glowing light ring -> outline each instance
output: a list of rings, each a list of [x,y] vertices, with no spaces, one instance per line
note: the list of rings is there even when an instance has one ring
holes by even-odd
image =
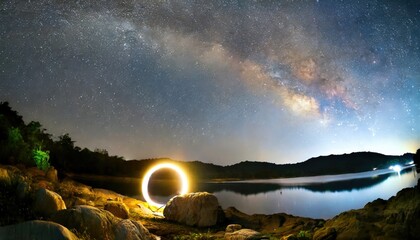
[[[148,185],[150,178],[154,172],[155,172],[163,168],[168,168],[174,170],[179,176],[181,180],[182,185],[180,193],[180,195],[185,194],[188,192],[188,179],[186,175],[181,168],[173,164],[169,163],[163,163],[155,166],[148,170],[144,176],[142,182],[142,192],[143,196],[149,205],[152,205],[160,208],[164,206],[165,204],[155,202],[150,198],[148,190]]]

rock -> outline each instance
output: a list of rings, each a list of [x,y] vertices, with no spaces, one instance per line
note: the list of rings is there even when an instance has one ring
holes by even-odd
[[[300,239],[293,234],[289,234],[289,235],[284,236],[279,239],[281,240],[298,240]]]
[[[58,191],[59,191],[65,202],[67,207],[72,207],[76,205],[95,205],[88,202],[91,201],[95,199],[94,193],[92,190],[92,188],[83,184],[79,183],[67,178],[60,182],[60,183],[58,187]]]
[[[27,182],[23,180],[24,181],[19,181],[17,186],[16,189],[17,196],[19,200],[22,200],[29,196],[31,189],[31,185]]]
[[[88,234],[90,238],[103,240],[118,239],[140,239],[144,240],[155,239],[155,237],[145,228],[141,224],[141,223],[130,220],[122,220],[116,217],[108,211],[89,206],[82,205],[57,212],[52,218],[53,221],[61,224],[70,229],[75,229],[79,232]]]
[[[260,239],[261,235],[262,234],[258,232],[250,229],[242,229],[232,232],[228,233],[230,232],[225,233],[224,239],[227,240],[245,240],[252,239],[252,240],[256,239]]]
[[[114,229],[114,239],[117,240],[149,240],[156,239],[143,225],[138,222],[126,219],[124,219],[115,224]]]
[[[35,194],[34,205],[34,211],[38,214],[45,217],[48,217],[60,210],[66,209],[66,206],[61,196],[58,194],[52,191],[48,190],[44,188],[39,188]]]
[[[358,239],[417,239],[420,234],[420,203],[420,192],[418,187],[414,188],[406,188],[397,193],[396,197],[391,197],[388,201],[379,199],[367,204],[361,209],[348,211],[340,214],[332,219],[327,221],[324,226],[316,231],[314,235],[314,239],[345,239],[349,238]]]
[[[131,215],[135,215],[145,217],[156,217],[151,210],[147,207],[146,203],[136,199],[130,198],[126,198],[124,199],[124,203],[129,209],[129,211]]]
[[[261,227],[260,224],[261,226],[259,219],[255,218],[255,216],[251,216],[240,211],[233,207],[230,207],[225,210],[225,215],[229,222],[236,223],[247,228],[251,228],[256,229]]]
[[[11,175],[8,170],[4,168],[0,168],[0,184],[4,186],[10,186],[12,182],[12,179],[10,175]]]
[[[219,204],[217,198],[213,195],[209,193],[205,192],[200,192],[196,193],[189,193],[181,196],[177,196],[173,198],[169,201],[164,209],[163,214],[166,219],[174,221],[185,224],[190,226],[205,227],[213,226],[217,224],[218,218],[220,218]]]
[[[314,240],[335,240],[337,236],[337,233],[335,229],[333,228],[327,227],[325,228],[321,229],[323,230],[316,231],[313,237]]]
[[[73,205],[89,205],[85,199],[77,197],[76,198],[75,196]]]
[[[237,231],[243,228],[242,227],[242,226],[238,224],[229,224],[226,228],[226,230],[225,231],[229,233]]]
[[[305,231],[312,232],[315,228],[319,228],[323,226],[325,220],[318,219],[314,219],[294,216],[283,213],[271,214],[273,215],[257,214],[249,215],[242,212],[233,207],[228,207],[225,211],[226,222],[231,223],[240,224],[242,227],[252,229],[261,232],[273,232],[280,233],[284,236],[291,234],[295,234],[301,231]]]
[[[32,221],[29,221],[3,227],[0,227],[0,239],[5,240],[12,240],[16,239],[25,240],[34,240],[38,239],[40,240],[44,239],[67,240],[74,240],[78,239],[73,233],[63,226],[59,224],[51,222],[36,220]]]
[[[44,171],[39,169],[36,167],[30,167],[32,168],[27,168],[26,171],[31,177],[36,178],[45,178],[45,173]]]
[[[104,205],[104,209],[110,212],[115,216],[123,219],[127,219],[129,216],[129,210],[125,204],[121,202],[115,201],[109,201]]]
[[[266,230],[273,229],[281,227],[286,220],[286,217],[280,214],[268,215],[259,214],[249,215],[242,212],[233,207],[230,207],[225,210],[225,215],[228,222],[232,223],[236,223],[246,228],[254,229],[259,230]]]
[[[45,176],[46,176],[47,179],[52,182],[57,182],[58,180],[57,170],[53,167],[51,166],[47,171]]]
[[[124,196],[109,190],[104,189],[94,188],[93,190],[95,205],[97,205],[104,206],[109,200],[107,199],[114,200],[120,200],[124,198]]]
[[[70,209],[63,210],[58,212],[52,217],[52,221],[56,222],[63,225],[70,229],[75,229],[79,232],[82,233],[86,232],[91,237],[97,239],[113,239],[112,227],[116,220],[114,216],[110,212],[93,207],[84,205],[80,205],[74,207]]]
[[[47,180],[41,179],[37,179],[35,180],[34,180],[32,185],[32,189],[36,189],[35,190],[43,188],[53,191],[55,191],[54,186],[54,184]]]

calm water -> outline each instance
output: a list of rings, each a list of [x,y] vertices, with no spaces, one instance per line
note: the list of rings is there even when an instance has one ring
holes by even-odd
[[[355,174],[346,174],[342,175],[262,180],[243,181],[216,183],[201,183],[195,185],[192,191],[207,191],[216,195],[222,208],[233,206],[243,212],[250,214],[259,213],[263,214],[286,213],[298,216],[328,219],[344,211],[361,208],[367,203],[378,198],[388,199],[402,189],[415,186],[419,177],[415,170],[409,167],[399,174],[389,170],[380,170]],[[81,180],[84,182],[95,187],[107,188],[123,194],[142,199],[140,188],[140,181],[110,182]],[[150,196],[157,201],[164,202],[170,199],[175,193],[174,183],[170,184],[162,181],[149,186],[149,190],[154,189]],[[173,186],[168,189],[168,185]]]

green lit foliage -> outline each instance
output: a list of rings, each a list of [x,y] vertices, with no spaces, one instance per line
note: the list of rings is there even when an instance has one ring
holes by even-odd
[[[20,130],[18,127],[12,127],[8,129],[8,134],[7,140],[3,145],[6,155],[10,160],[17,162],[26,164],[30,164],[30,153],[28,144],[25,142]]]
[[[45,171],[50,167],[49,158],[50,158],[49,153],[49,151],[44,151],[40,148],[36,148],[38,149],[34,149],[32,153],[33,153],[33,158],[35,162],[37,167],[42,170]]]
[[[26,124],[21,116],[9,106],[9,102],[0,102],[0,164],[22,164],[28,166],[37,166],[41,169],[46,170],[51,163],[57,170],[81,173],[89,173],[103,175],[119,175],[138,176],[138,168],[132,167],[127,167],[123,158],[115,156],[110,156],[106,150],[102,149],[97,149],[93,151],[75,146],[74,142],[68,134],[61,135],[54,141],[51,135],[47,133],[40,123],[33,121]]]
[[[45,155],[40,153],[49,153],[40,149],[42,148],[51,149],[53,142],[50,135],[46,133],[39,122],[33,122],[33,121],[26,125],[21,116],[20,117],[16,111],[13,111],[7,102],[1,102],[0,107],[0,161],[9,164],[23,164],[27,166],[34,166],[39,163],[35,161],[35,155],[39,162],[45,165],[46,159],[49,159]],[[41,150],[41,152],[36,151]]]
[[[19,128],[15,127],[13,127],[9,129],[9,135],[8,133],[9,138],[9,142],[12,144],[17,145],[23,142],[23,138],[20,132]]]
[[[302,240],[311,239],[312,239],[312,234],[308,231],[302,231],[304,230],[300,231],[297,235],[297,238]]]

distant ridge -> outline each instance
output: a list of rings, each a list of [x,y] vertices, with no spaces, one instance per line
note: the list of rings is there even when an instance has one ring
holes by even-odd
[[[73,141],[67,133],[59,137],[56,141],[46,131],[39,122],[25,123],[20,115],[10,107],[8,102],[0,102],[0,109],[0,164],[20,164],[28,166],[36,166],[32,156],[34,150],[42,150],[49,154],[49,160],[54,167],[58,169],[60,173],[65,173],[73,175],[95,175],[140,178],[150,166],[160,161],[175,162],[186,169],[191,178],[198,180],[223,180],[256,179],[326,175],[362,172],[372,170],[373,168],[382,169],[394,164],[404,164],[413,160],[413,154],[409,153],[399,156],[390,156],[372,152],[359,152],[347,154],[314,157],[303,162],[292,164],[277,164],[265,162],[246,161],[228,166],[222,166],[197,161],[189,162],[176,161],[166,158],[162,158],[126,161],[122,157],[109,155],[105,149],[97,149],[93,151],[75,146]],[[166,178],[171,178],[175,175],[170,171],[160,171],[153,177]]]
[[[172,162],[182,166],[188,172],[189,176],[197,181],[204,180],[224,181],[229,180],[260,179],[285,178],[296,177],[343,174],[370,171],[374,169],[385,169],[392,165],[399,164],[403,165],[413,160],[414,154],[409,153],[399,156],[393,156],[372,152],[357,152],[348,154],[323,156],[311,158],[303,162],[292,164],[276,164],[267,162],[249,161],[245,161],[235,164],[227,166],[223,166],[197,161],[188,162],[178,161],[167,158],[162,158],[139,160],[135,160],[114,162],[115,170],[112,174],[99,171],[89,171],[89,174],[140,178],[148,168],[157,163],[162,162]],[[163,179],[175,177],[171,172],[162,170],[154,177]],[[96,164],[101,166],[101,163]]]
[[[224,167],[218,166],[217,172],[211,172],[208,168],[206,172],[198,171],[201,176],[208,178],[225,178],[252,179],[261,179],[287,177],[300,177],[305,176],[328,175],[351,173],[370,171],[374,169],[382,169],[387,168],[391,165],[396,164],[405,164],[412,161],[414,154],[408,153],[401,156],[393,156],[372,152],[355,152],[355,153],[336,155],[322,156],[311,158],[303,162],[292,164],[277,164],[265,162],[257,162],[247,161]],[[186,167],[190,164],[186,163]]]

